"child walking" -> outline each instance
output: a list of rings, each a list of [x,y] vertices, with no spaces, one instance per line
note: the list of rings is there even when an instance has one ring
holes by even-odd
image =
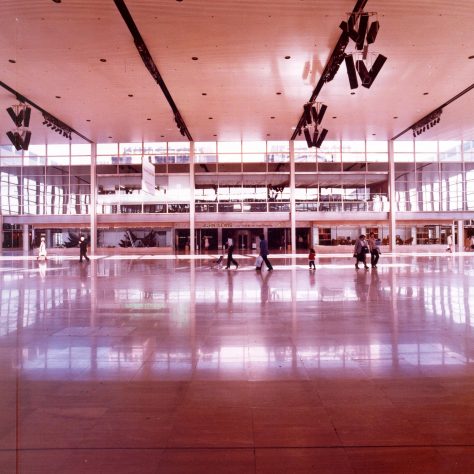
[[[309,265],[309,269],[313,269],[314,270],[316,269],[315,264],[315,260],[316,254],[314,248],[310,248],[308,257]]]

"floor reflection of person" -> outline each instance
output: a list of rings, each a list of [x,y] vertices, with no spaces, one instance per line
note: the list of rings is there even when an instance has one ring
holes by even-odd
[[[270,297],[270,292],[268,282],[269,278],[271,274],[266,272],[265,276],[261,273],[257,273],[260,277],[261,281],[261,303],[263,304],[267,303]]]
[[[358,272],[356,275],[355,282],[355,291],[357,296],[360,301],[366,301],[367,299],[368,294],[369,286],[367,282],[367,277],[368,273],[366,272],[361,272],[363,273]]]

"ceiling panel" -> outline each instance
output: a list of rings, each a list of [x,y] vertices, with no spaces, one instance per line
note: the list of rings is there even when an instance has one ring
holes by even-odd
[[[317,2],[311,0],[231,1],[191,0],[177,1],[126,0],[127,5],[170,92],[195,141],[224,140],[288,140],[340,34],[339,24],[353,8],[355,1],[336,0]],[[93,141],[178,141],[184,139],[176,128],[171,110],[161,90],[143,64],[126,25],[112,1],[70,0],[57,3],[50,0],[1,0],[0,5],[0,80]],[[380,53],[389,58],[371,88],[360,87],[351,93],[344,64],[334,80],[324,85],[318,98],[329,107],[322,125],[329,130],[327,139],[390,139],[471,85],[474,75],[474,45],[472,0],[451,1],[369,0],[365,10],[377,13],[381,25],[378,37],[369,50],[369,59]],[[444,109],[440,124],[418,139],[474,139],[474,94],[473,90]],[[39,113],[31,117],[32,143],[57,142],[59,136],[47,130]],[[3,109],[16,103],[15,96],[0,87],[0,105]],[[14,125],[6,113],[0,113],[2,143],[9,143],[4,133]],[[346,52],[355,49],[351,42]]]

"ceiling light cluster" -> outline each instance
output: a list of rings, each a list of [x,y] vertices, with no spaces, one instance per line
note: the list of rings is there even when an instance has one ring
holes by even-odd
[[[416,123],[412,127],[413,137],[415,138],[419,135],[433,127],[440,122],[440,117],[443,110],[439,108],[423,118]]]
[[[352,39],[355,44],[356,51],[349,54],[344,54],[344,60],[346,64],[347,72],[351,89],[358,88],[358,75],[363,87],[370,88],[387,59],[388,58],[380,54],[368,54],[368,49],[370,44],[374,43],[378,33],[380,25],[377,19],[377,13],[373,12],[363,12],[351,13],[346,21],[341,22],[340,27],[348,38]]]
[[[31,133],[28,129],[31,115],[31,108],[21,101],[19,103],[7,108],[6,110],[16,127],[16,129],[12,131],[8,131],[6,134],[10,141],[17,151],[24,150],[28,150],[29,145],[31,138]]]
[[[72,129],[58,119],[52,116],[45,112],[43,112],[43,124],[51,128],[51,130],[56,132],[70,140],[72,139]]]
[[[321,103],[309,102],[303,106],[304,111],[303,116],[303,131],[307,144],[308,148],[315,147],[320,148],[328,132],[328,129],[321,129],[320,125],[325,113],[327,109],[327,106]],[[298,133],[301,134],[301,128]]]

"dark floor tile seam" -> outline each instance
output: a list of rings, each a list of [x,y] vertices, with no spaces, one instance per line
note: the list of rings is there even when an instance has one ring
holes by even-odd
[[[247,451],[282,450],[341,450],[346,450],[350,449],[354,450],[373,449],[379,450],[384,449],[414,449],[465,448],[474,449],[474,444],[427,444],[407,445],[402,444],[398,445],[318,445],[290,446],[286,445],[260,446],[189,446],[172,447],[160,446],[136,447],[85,447],[87,448],[70,447],[52,448],[54,447],[42,448],[23,448],[19,449],[11,448],[0,448],[0,454],[14,453],[45,452],[63,452],[104,451],[109,452],[132,451],[173,451],[177,452],[182,451]]]

